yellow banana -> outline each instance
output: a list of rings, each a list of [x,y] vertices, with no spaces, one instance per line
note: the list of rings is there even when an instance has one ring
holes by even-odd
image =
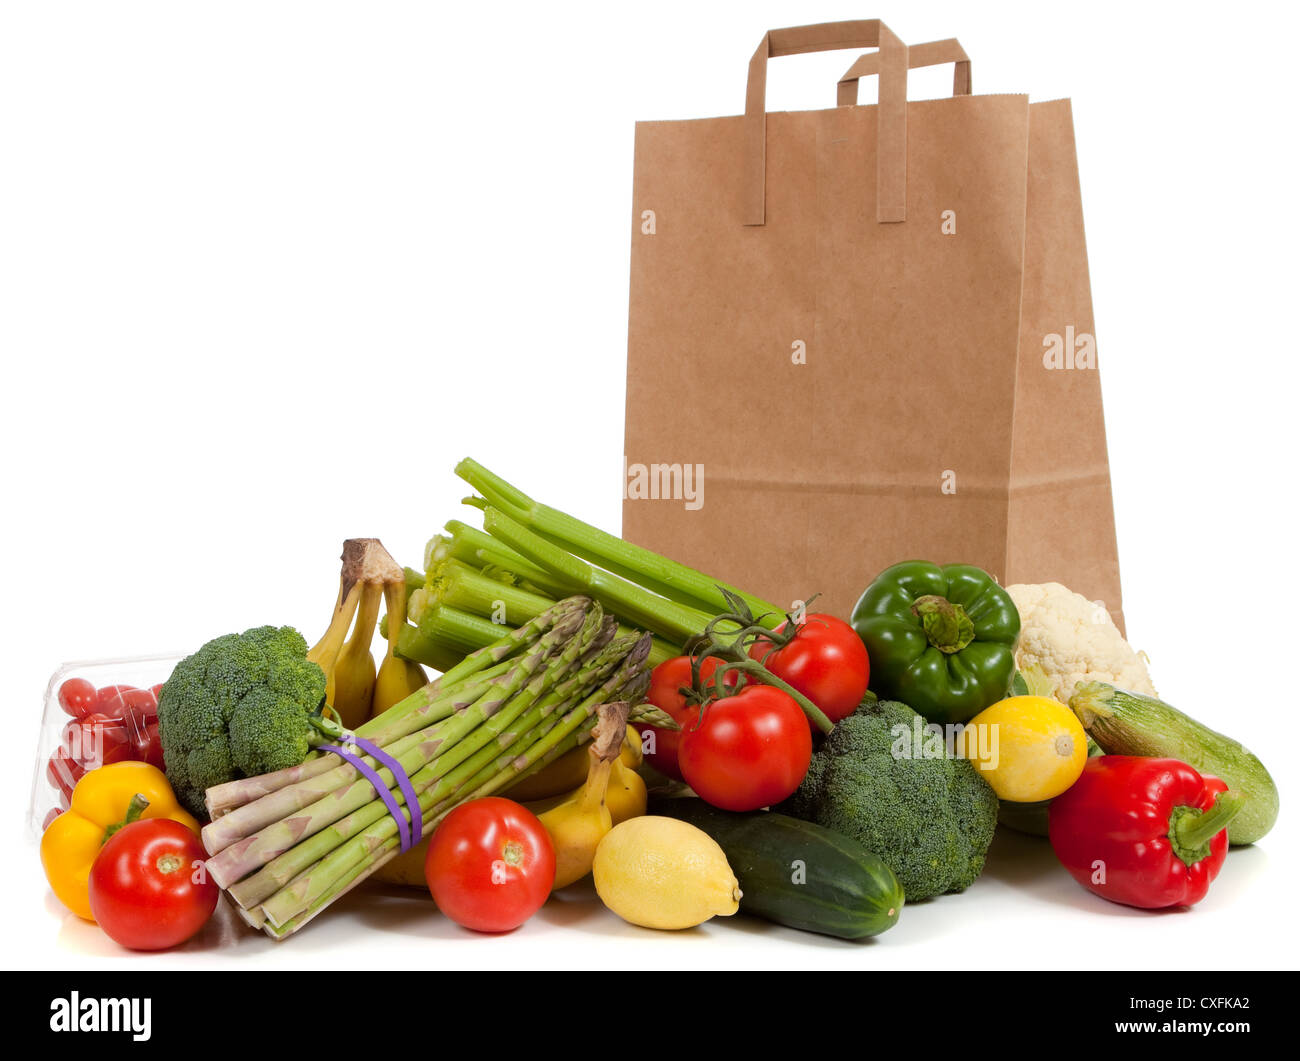
[[[326,701],[349,730],[360,726],[370,717],[377,679],[375,663],[370,651],[381,602],[389,586],[405,584],[405,574],[377,539],[348,539],[344,544],[339,592],[334,613],[324,635],[308,654],[308,658],[319,665],[326,674]],[[393,680],[386,676],[385,691],[392,688]]]
[[[635,770],[629,767],[620,759],[613,764],[606,796],[606,804],[609,808],[613,825],[617,825],[631,818],[646,814],[648,796],[645,782]]]
[[[519,802],[546,801],[558,796],[568,797],[574,789],[582,786],[589,773],[590,759],[587,746],[580,746],[569,751],[541,770],[505,790],[501,794]],[[634,727],[628,726],[626,738],[620,753],[620,762],[633,769],[640,765],[642,758],[640,735]]]
[[[590,767],[586,783],[568,799],[538,816],[552,839],[556,858],[554,889],[562,888],[586,876],[591,870],[597,846],[613,826],[611,810],[606,801],[611,772],[618,759],[626,734],[627,718],[630,706],[626,701],[598,706],[598,720],[593,741],[589,749]]]
[[[353,631],[340,652],[335,665],[335,680],[334,699],[330,702],[345,727],[351,730],[363,724],[370,716],[371,703],[376,680],[376,666],[370,650],[383,592],[382,584],[365,583]]]
[[[405,621],[407,588],[404,582],[384,584],[384,596],[388,614],[386,635],[387,649],[375,681],[370,710],[370,718],[378,715],[423,687],[427,681],[424,671],[418,664],[398,658],[395,654],[397,639]]]
[[[372,878],[377,881],[402,886],[424,889],[428,888],[424,868],[430,839],[426,836],[424,840],[409,851],[397,855],[373,873]]]

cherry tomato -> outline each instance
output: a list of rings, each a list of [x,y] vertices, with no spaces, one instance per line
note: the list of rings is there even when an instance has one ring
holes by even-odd
[[[91,682],[81,678],[72,678],[64,681],[59,687],[57,695],[59,704],[66,713],[77,719],[83,718],[94,710],[97,699],[97,691]]]
[[[88,769],[132,758],[132,748],[126,725],[119,719],[114,719],[99,713],[94,713],[78,721],[70,721],[64,727],[61,747],[71,757]]]
[[[135,759],[151,764],[161,770],[165,770],[163,752],[158,732],[158,723],[156,717],[145,723],[141,729],[133,735],[132,744]]]
[[[713,701],[704,708],[699,721],[685,728],[679,745],[678,760],[685,782],[708,803],[729,811],[753,811],[779,802],[794,793],[809,768],[812,751],[811,732],[802,708],[787,693],[769,686],[751,684],[734,695]]]
[[[761,639],[750,645],[750,655],[763,663],[773,673],[812,701],[834,723],[854,713],[868,688],[869,676],[869,658],[863,642],[850,625],[831,615],[817,613],[806,615],[806,621],[787,644],[773,651],[773,642]],[[783,632],[789,624],[782,624],[776,632]]]
[[[111,686],[101,690],[95,710],[112,718],[125,719],[136,717],[155,717],[157,713],[157,698],[151,689],[138,689],[127,686]]]
[[[89,903],[96,922],[118,944],[136,950],[160,950],[180,944],[195,935],[209,919],[217,904],[220,889],[205,871],[206,853],[197,836],[183,824],[167,819],[139,820],[120,829],[103,845],[90,870]]]
[[[150,691],[153,695],[156,702],[160,695],[165,683],[159,683],[151,687]]]
[[[688,706],[682,690],[690,688],[692,680],[692,662],[690,656],[679,656],[659,664],[652,672],[651,681],[645,697],[647,701],[663,710],[684,727],[694,718],[695,708]],[[678,759],[681,732],[645,725],[636,727],[641,735],[645,759],[654,769],[673,779],[682,780]],[[701,679],[707,683],[721,661],[709,656],[701,662]],[[724,681],[733,688],[737,683],[737,675],[732,671]]]
[[[540,908],[548,897],[555,879],[556,861],[551,839],[539,819],[522,805],[500,797],[484,797],[460,805],[444,818],[431,839],[425,862],[426,881],[440,910],[459,925],[479,932],[507,932],[519,926]]]
[[[86,772],[86,768],[61,746],[54,751],[47,763],[46,778],[68,801],[76,784]]]

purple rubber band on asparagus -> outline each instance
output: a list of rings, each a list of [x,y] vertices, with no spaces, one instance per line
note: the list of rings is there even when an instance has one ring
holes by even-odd
[[[353,734],[348,740],[359,747],[378,762],[387,767],[393,775],[400,790],[410,814],[411,838],[411,846],[418,844],[423,839],[423,812],[419,802],[419,798],[408,775],[399,762],[374,744]],[[408,849],[404,846],[402,850]]]
[[[376,771],[364,762],[362,758],[351,753],[336,745],[323,745],[320,750],[334,753],[350,763],[367,779],[385,804],[390,814],[397,823],[401,840],[401,848],[403,852],[409,849],[411,836],[409,824],[400,806]]]

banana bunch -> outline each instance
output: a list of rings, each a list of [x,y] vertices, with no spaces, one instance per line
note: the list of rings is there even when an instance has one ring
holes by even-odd
[[[397,658],[394,648],[406,614],[406,583],[404,573],[378,539],[368,538],[344,541],[339,591],[334,612],[325,634],[308,655],[327,675],[326,700],[350,731],[424,686],[427,679],[420,665]],[[386,653],[378,669],[370,651],[382,602],[387,607]]]

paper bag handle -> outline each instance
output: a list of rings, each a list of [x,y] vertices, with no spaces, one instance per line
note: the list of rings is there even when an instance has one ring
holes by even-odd
[[[908,50],[908,64],[910,69],[954,63],[953,96],[970,95],[972,91],[971,61],[958,41],[954,38],[910,46]],[[879,55],[873,52],[860,56],[843,75],[837,85],[837,105],[850,106],[857,104],[860,78],[877,74],[879,70]]]
[[[877,124],[877,222],[904,222],[906,211],[906,89],[908,48],[878,19],[808,25],[771,30],[765,34],[749,64],[745,114],[745,166],[744,213],[746,226],[762,226],[765,222],[766,132],[766,71],[769,58],[814,52],[867,47],[878,47],[880,85]]]

